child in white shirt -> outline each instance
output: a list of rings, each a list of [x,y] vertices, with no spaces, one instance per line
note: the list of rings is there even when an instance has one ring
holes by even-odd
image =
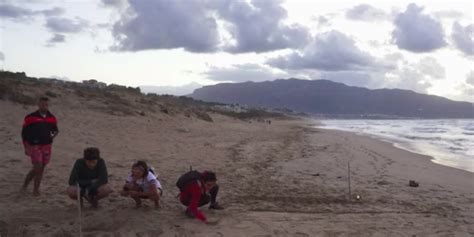
[[[127,177],[126,182],[121,193],[122,196],[128,197],[128,196],[135,200],[137,208],[141,206],[141,199],[149,199],[153,201],[156,208],[159,208],[159,201],[162,194],[162,188],[161,184],[154,174],[152,170],[149,169],[147,164],[143,161],[137,161],[132,167],[131,174]]]

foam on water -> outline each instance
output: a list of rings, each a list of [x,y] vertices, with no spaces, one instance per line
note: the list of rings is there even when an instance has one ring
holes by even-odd
[[[474,120],[323,120],[321,128],[349,131],[373,136],[393,143],[398,147],[418,153],[428,155],[434,157],[433,161],[437,163],[469,171],[474,173]]]

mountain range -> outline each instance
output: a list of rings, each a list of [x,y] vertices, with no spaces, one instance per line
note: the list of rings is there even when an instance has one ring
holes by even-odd
[[[303,80],[291,78],[292,79],[278,79],[273,81],[234,83],[225,83],[204,87],[197,89],[189,96],[195,99],[212,102],[238,104],[256,107],[279,108],[285,108],[314,115],[353,117],[366,117],[375,116],[391,118],[474,118],[474,103],[454,101],[438,96],[422,94],[407,90],[397,89],[370,89],[350,86],[327,80]]]

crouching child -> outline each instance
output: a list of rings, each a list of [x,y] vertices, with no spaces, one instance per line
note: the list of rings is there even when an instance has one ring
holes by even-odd
[[[210,203],[209,209],[213,209],[218,210],[224,209],[217,201],[217,196],[219,189],[217,182],[216,174],[211,171],[197,172],[199,171],[192,170],[182,175],[178,180],[176,184],[180,190],[179,197],[180,201],[183,205],[187,207],[185,213],[188,217],[192,218],[196,218],[202,221],[207,224],[213,224],[208,221],[206,217],[198,208],[205,205]]]
[[[142,161],[138,161],[132,165],[131,172],[127,178],[124,186],[122,192],[121,190],[121,195],[125,197],[131,197],[135,201],[137,209],[142,203],[141,199],[147,199],[151,200],[154,204],[156,209],[160,207],[160,198],[163,192],[161,184],[155,175],[153,170],[149,168],[146,162]]]
[[[98,208],[98,201],[103,198],[107,197],[112,191],[108,186],[108,175],[106,165],[104,159],[101,158],[99,148],[91,147],[84,150],[83,158],[77,159],[70,174],[69,185],[67,192],[68,196],[72,199],[77,200],[78,196],[78,186],[82,207],[83,202],[82,201],[84,197],[94,208]]]

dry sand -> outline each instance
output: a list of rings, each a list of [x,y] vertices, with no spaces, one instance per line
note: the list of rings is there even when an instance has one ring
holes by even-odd
[[[58,117],[60,132],[54,145],[52,163],[47,167],[41,189],[42,196],[22,195],[18,193],[25,174],[32,165],[23,153],[19,134],[24,115],[34,109],[0,100],[0,106],[4,112],[0,121],[1,162],[0,167],[0,236],[78,236],[77,213],[76,203],[65,196],[69,172],[75,159],[80,157],[83,149],[89,146],[99,146],[108,166],[111,187],[116,191],[108,198],[100,202],[100,210],[93,210],[86,206],[83,211],[83,236],[470,236],[474,235],[474,174],[432,163],[428,157],[411,153],[394,147],[390,144],[365,137],[343,132],[313,129],[309,121],[274,121],[271,125],[255,122],[249,123],[213,114],[214,123],[210,123],[190,118],[160,114],[120,117],[78,108],[65,108],[51,104],[51,111]],[[228,208],[222,211],[213,211],[203,208],[208,217],[218,221],[218,225],[208,226],[196,220],[186,218],[183,213],[184,209],[175,198],[178,190],[174,185],[178,176],[192,166],[197,170],[211,169],[217,172],[221,189],[219,196],[220,202]],[[162,209],[154,210],[152,203],[146,202],[144,207],[135,210],[133,200],[120,197],[118,193],[134,160],[146,159],[157,171],[164,186]],[[361,200],[348,200],[347,177],[347,161],[351,166],[352,195],[361,195]],[[421,186],[416,188],[407,186],[410,179],[418,181]]]

